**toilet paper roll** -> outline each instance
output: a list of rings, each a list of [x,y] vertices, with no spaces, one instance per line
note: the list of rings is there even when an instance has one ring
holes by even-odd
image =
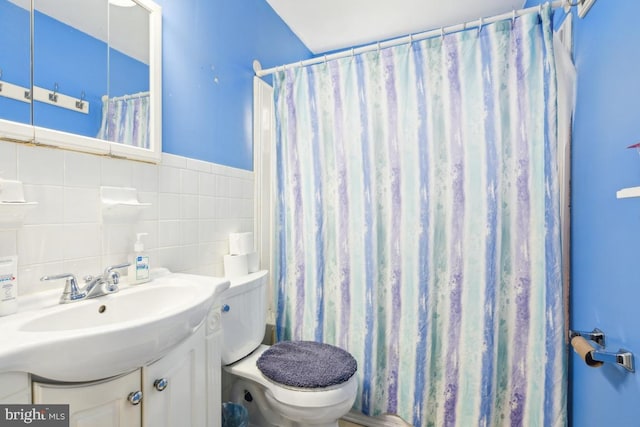
[[[250,273],[257,272],[259,269],[259,257],[258,253],[254,251],[247,254],[248,266],[248,272]]]
[[[224,255],[224,263],[225,277],[230,278],[248,275],[248,262],[247,255]]]
[[[592,353],[595,349],[584,337],[580,336],[576,336],[571,339],[571,344],[575,351],[585,362],[588,366],[593,367],[598,367],[602,366],[603,362],[594,360],[592,356]]]
[[[254,251],[254,237],[252,232],[244,232],[242,233],[231,233],[229,236],[229,254],[247,254]]]

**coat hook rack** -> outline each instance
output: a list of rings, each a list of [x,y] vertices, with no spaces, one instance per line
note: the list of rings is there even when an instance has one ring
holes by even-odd
[[[31,103],[31,93],[29,89],[24,87],[3,81],[0,80],[0,96],[8,98],[27,103]]]
[[[3,70],[4,69],[0,68],[0,96],[16,100],[27,103],[31,103],[30,91],[29,89],[2,80],[3,76]]]
[[[84,91],[81,92],[80,98],[72,97],[59,92],[59,86],[56,82],[53,92],[47,89],[36,86],[33,87],[33,96],[35,100],[45,103],[85,114],[89,114],[89,102],[86,101],[86,95]]]

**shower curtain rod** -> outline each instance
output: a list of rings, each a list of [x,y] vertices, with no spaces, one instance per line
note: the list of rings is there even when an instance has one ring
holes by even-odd
[[[109,98],[108,95],[103,95],[102,98],[103,101],[108,100],[112,100],[119,101],[124,100],[124,101],[132,99],[139,98],[148,97],[150,94],[149,90],[144,92],[140,92],[132,94],[128,94]]]
[[[514,10],[510,12],[460,24],[449,26],[396,38],[382,42],[378,42],[360,47],[340,51],[332,54],[320,56],[297,62],[265,69],[261,69],[259,61],[255,60],[253,64],[254,72],[257,77],[263,77],[279,71],[316,64],[332,60],[351,56],[362,53],[400,45],[429,38],[436,36],[443,36],[448,33],[457,32],[476,27],[481,30],[484,25],[511,18],[511,19],[531,13],[539,12],[544,5],[541,5],[519,10]],[[553,9],[564,6],[577,6],[582,0],[571,3],[570,0],[557,0],[549,3]]]

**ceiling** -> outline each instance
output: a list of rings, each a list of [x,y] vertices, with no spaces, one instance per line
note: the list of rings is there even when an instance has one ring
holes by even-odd
[[[149,24],[148,11],[141,6],[131,7],[120,7],[107,0],[34,0],[35,9],[57,20],[75,28],[105,42],[109,41],[111,47],[146,64],[149,64]],[[31,0],[8,0],[28,11],[31,7]],[[39,32],[34,29],[36,38]],[[109,20],[106,13],[110,13]]]
[[[522,8],[526,0],[327,0],[321,1],[299,0],[266,0],[270,5],[307,47],[315,54],[352,47],[442,27],[471,21]]]

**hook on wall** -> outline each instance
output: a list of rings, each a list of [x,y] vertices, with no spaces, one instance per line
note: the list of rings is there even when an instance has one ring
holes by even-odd
[[[85,95],[86,97],[85,91],[82,91],[81,94],[80,100],[76,101],[75,104],[78,109],[82,110],[84,107]]]
[[[58,101],[58,91],[59,87],[58,83],[54,83],[54,89],[52,93],[49,93],[49,100],[52,102],[57,103]]]

